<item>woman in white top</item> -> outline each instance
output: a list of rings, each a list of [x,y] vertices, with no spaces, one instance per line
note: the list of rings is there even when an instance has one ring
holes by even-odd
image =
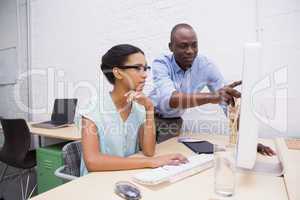
[[[120,170],[124,170],[142,168],[153,168],[165,165],[176,165],[187,162],[186,158],[180,154],[171,154],[154,157],[156,141],[154,118],[154,107],[150,99],[142,93],[147,75],[146,71],[151,67],[147,66],[143,51],[136,47],[131,45],[124,44],[112,47],[102,58],[101,69],[108,80],[113,86],[113,90],[109,93],[103,95],[104,99],[98,102],[95,110],[91,113],[82,115],[82,141],[83,155],[81,165],[81,175],[94,171]],[[136,153],[140,148],[146,157],[127,157]]]

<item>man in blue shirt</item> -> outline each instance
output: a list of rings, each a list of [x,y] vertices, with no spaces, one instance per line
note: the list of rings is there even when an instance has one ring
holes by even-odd
[[[226,111],[226,105],[234,105],[234,98],[240,98],[241,93],[233,88],[241,84],[241,80],[228,85],[224,85],[224,79],[216,66],[203,55],[198,55],[198,42],[196,33],[190,25],[186,24],[178,24],[172,28],[169,46],[169,48],[172,54],[163,56],[154,60],[152,65],[153,69],[153,78],[154,88],[150,95],[155,105],[156,117],[155,115],[157,134],[157,141],[161,142],[173,136],[178,135],[182,124],[182,119],[181,117],[185,109],[199,106],[210,103],[215,104],[220,104]],[[200,92],[206,85],[211,92]]]
[[[153,61],[153,76],[154,88],[150,95],[155,104],[158,137],[159,142],[179,133],[182,123],[181,117],[185,109],[198,106],[209,103],[220,104],[234,104],[233,96],[239,98],[240,94],[234,87],[241,84],[241,81],[235,82],[229,86],[224,86],[224,79],[216,66],[203,55],[198,55],[198,43],[196,33],[190,25],[186,24],[178,24],[172,29],[169,47],[170,51],[174,54],[169,55],[165,55]],[[206,85],[211,92],[200,92]]]

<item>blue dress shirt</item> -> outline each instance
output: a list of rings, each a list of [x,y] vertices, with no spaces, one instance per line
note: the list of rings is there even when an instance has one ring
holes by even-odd
[[[153,61],[152,68],[154,88],[150,93],[150,97],[154,103],[156,111],[161,115],[166,118],[179,117],[184,113],[184,109],[177,109],[171,108],[169,104],[170,98],[173,92],[176,91],[188,94],[199,92],[206,86],[212,92],[217,90],[224,86],[224,81],[223,77],[216,66],[204,56],[198,55],[195,59],[192,65],[189,69],[185,71],[180,68],[176,62],[173,54],[169,55],[163,55],[162,57],[158,58]]]

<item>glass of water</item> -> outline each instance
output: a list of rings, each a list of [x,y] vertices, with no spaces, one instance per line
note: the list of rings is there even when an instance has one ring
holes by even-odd
[[[235,150],[235,148],[231,147],[230,148],[225,146],[226,145],[214,145],[214,190],[216,194],[225,197],[229,197],[233,196],[235,192],[236,172]]]

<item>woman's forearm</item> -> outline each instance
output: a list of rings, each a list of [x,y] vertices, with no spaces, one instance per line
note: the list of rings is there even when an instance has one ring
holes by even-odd
[[[151,108],[146,110],[146,120],[144,124],[144,128],[143,141],[142,140],[143,146],[143,153],[147,156],[153,156],[155,152],[156,138],[155,126],[154,115],[154,108]]]
[[[120,157],[116,156],[104,155],[99,154],[99,155],[85,159],[85,164],[89,172],[104,171],[125,170],[136,169],[143,168],[147,168],[151,167],[151,163],[149,158],[128,158]]]

